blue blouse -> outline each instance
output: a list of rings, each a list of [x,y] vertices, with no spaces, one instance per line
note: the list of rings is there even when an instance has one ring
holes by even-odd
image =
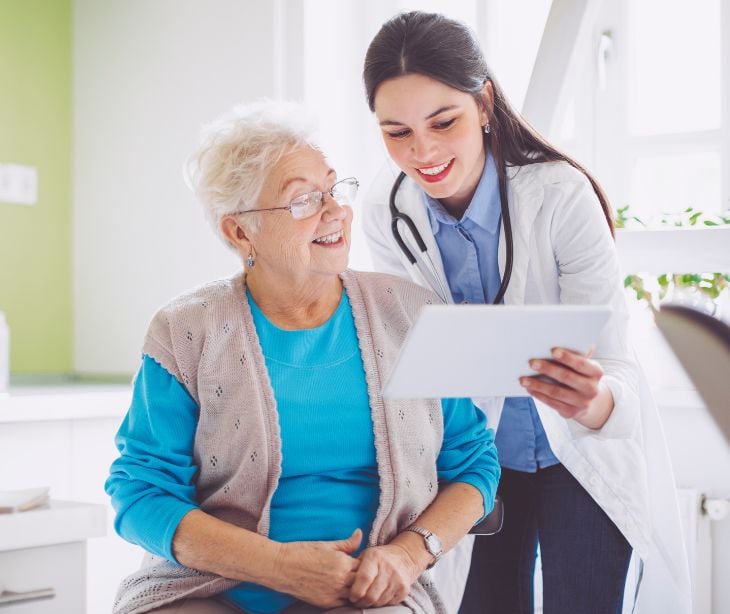
[[[490,154],[475,193],[463,217],[459,220],[450,215],[439,202],[422,192],[432,230],[441,254],[445,272],[454,302],[459,303],[491,303],[498,292],[501,280],[498,264],[498,251],[501,213],[497,172]],[[499,458],[501,466],[514,470],[531,472],[560,463],[552,452],[532,397],[508,397],[505,402],[495,441],[499,452]]]
[[[354,321],[345,291],[334,315],[321,326],[308,330],[284,331],[270,322],[248,295],[249,303],[276,399],[282,439],[282,473],[271,503],[269,537],[282,542],[301,540],[333,540],[346,538],[359,526],[367,539],[376,513],[380,493],[370,408]],[[114,462],[106,487],[117,512],[115,527],[120,536],[174,562],[171,540],[182,517],[195,507],[195,467],[191,456],[199,408],[181,384],[150,357],[145,355],[135,383],[133,402],[115,440],[122,456]],[[499,475],[493,432],[486,428],[484,415],[467,400],[443,400],[444,438],[436,469],[441,480],[467,482],[478,488],[484,499],[485,510],[491,510]],[[252,583],[241,583],[223,595],[232,603],[252,614],[278,613],[294,602],[292,597]],[[159,407],[171,408],[162,414]]]

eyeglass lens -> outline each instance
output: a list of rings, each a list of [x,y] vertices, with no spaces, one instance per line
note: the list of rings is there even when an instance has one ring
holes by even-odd
[[[291,214],[296,219],[302,219],[314,215],[322,206],[324,197],[324,193],[318,191],[314,191],[296,198],[291,204]],[[355,197],[357,192],[358,184],[357,180],[353,178],[348,178],[337,183],[331,188],[329,192],[332,196],[340,205],[351,204]]]

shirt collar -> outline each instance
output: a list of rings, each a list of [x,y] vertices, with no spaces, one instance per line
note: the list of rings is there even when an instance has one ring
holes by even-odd
[[[471,201],[461,221],[469,220],[493,235],[498,232],[501,213],[498,178],[496,170],[491,154],[488,153],[483,172]],[[429,219],[433,234],[437,233],[441,224],[456,225],[459,221],[447,212],[438,200],[431,198],[421,189],[421,194],[429,215]]]

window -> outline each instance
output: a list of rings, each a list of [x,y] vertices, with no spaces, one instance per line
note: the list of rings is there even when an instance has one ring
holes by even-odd
[[[652,223],[663,214],[678,213],[689,207],[709,213],[719,213],[730,208],[730,113],[728,100],[729,80],[727,66],[730,46],[720,33],[730,31],[730,6],[718,0],[679,1],[645,0],[638,1],[605,2],[594,32],[595,62],[587,62],[584,86],[566,110],[559,139],[568,151],[582,151],[606,189],[615,208],[629,204],[633,213]]]

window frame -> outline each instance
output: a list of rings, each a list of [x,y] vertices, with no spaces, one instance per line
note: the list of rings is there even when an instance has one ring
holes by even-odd
[[[721,80],[720,123],[718,129],[647,135],[634,135],[630,133],[630,114],[631,93],[626,85],[630,82],[633,31],[630,14],[630,0],[617,0],[610,2],[604,2],[594,28],[596,61],[592,63],[590,84],[594,92],[593,101],[594,141],[590,148],[593,153],[593,167],[608,193],[615,209],[630,203],[632,170],[639,156],[647,154],[701,152],[717,152],[720,157],[720,201],[717,210],[726,212],[730,207],[730,39],[721,35],[720,76]],[[597,42],[602,32],[610,32],[612,44],[605,63],[606,75],[606,88],[600,89],[597,76],[599,60],[597,56]],[[730,31],[730,4],[720,1],[720,33]]]

